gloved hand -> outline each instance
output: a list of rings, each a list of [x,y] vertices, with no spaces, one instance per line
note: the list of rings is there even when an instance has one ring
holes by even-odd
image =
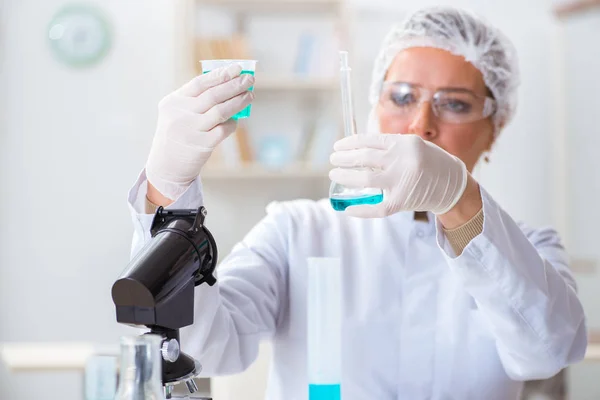
[[[146,175],[149,182],[164,196],[173,200],[177,199],[197,177],[216,146],[237,129],[237,123],[230,118],[249,104],[254,98],[254,93],[248,90],[254,83],[254,77],[249,74],[240,75],[243,68],[236,64],[227,67],[216,69],[208,73],[196,77],[176,91],[166,96],[159,104],[157,128],[146,167]]]
[[[351,187],[364,187],[379,188],[384,191],[384,199],[380,204],[353,206],[349,207],[344,211],[350,215],[360,217],[384,217],[400,211],[430,211],[436,214],[444,214],[454,207],[461,197],[466,187],[468,174],[465,164],[461,160],[434,144],[426,141],[417,135],[385,134],[369,134],[346,137],[336,142],[330,160],[336,168],[330,171],[329,177],[333,181]],[[348,168],[366,167],[363,169],[348,169]]]

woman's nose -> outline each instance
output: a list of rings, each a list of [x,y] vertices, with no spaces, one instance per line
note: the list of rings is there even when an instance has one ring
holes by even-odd
[[[434,114],[430,102],[426,101],[419,105],[419,107],[416,112],[410,125],[407,133],[419,135],[425,140],[432,141],[437,137],[438,133]]]

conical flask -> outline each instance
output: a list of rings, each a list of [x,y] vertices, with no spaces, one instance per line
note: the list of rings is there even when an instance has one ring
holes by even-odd
[[[165,400],[164,390],[162,384],[162,360],[160,351],[162,342],[161,335],[145,334],[140,336],[121,337],[121,350],[119,382],[115,400]]]
[[[376,204],[383,201],[383,190],[375,188],[357,188],[347,187],[338,183],[332,182],[330,186],[329,195],[331,204],[334,209],[338,211],[343,211],[349,206],[367,204]],[[344,130],[344,136],[357,135],[352,94],[351,89],[351,69],[348,63],[348,51],[340,51],[340,80]]]

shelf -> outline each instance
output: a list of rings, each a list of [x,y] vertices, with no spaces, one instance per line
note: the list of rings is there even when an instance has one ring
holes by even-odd
[[[259,91],[331,91],[339,89],[339,82],[333,78],[328,79],[302,78],[303,77],[293,78],[268,78],[264,79],[258,76],[256,81],[255,88]]]
[[[90,357],[94,355],[103,355],[118,356],[119,352],[119,346],[103,346],[92,343],[80,342],[70,342],[66,343],[0,343],[0,357],[11,371],[47,371],[56,370],[67,371],[65,370],[77,371],[84,370],[87,362]]]
[[[572,1],[563,2],[554,7],[554,14],[559,18],[563,18],[571,16],[577,14],[590,11],[594,8],[600,8],[600,0],[576,0]]]
[[[216,167],[214,166],[208,167],[202,171],[201,176],[203,180],[226,179],[270,179],[293,178],[327,178],[329,169],[323,168],[313,168],[300,164],[290,166],[279,169],[270,169],[257,164],[243,164],[238,167]]]
[[[199,4],[215,6],[220,6],[232,8],[241,11],[287,11],[291,10],[306,11],[319,10],[336,11],[342,4],[344,0],[196,0]]]

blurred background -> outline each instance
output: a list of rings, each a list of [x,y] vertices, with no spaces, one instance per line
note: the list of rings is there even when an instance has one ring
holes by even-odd
[[[600,194],[600,130],[597,117],[600,107],[600,1],[506,0],[502,1],[446,0],[413,2],[394,0],[1,0],[0,5],[0,296],[0,399],[86,399],[85,390],[100,373],[94,355],[115,355],[120,335],[135,334],[134,329],[116,324],[109,288],[128,262],[132,228],[126,201],[127,192],[143,167],[154,134],[158,101],[199,72],[201,58],[257,58],[255,97],[251,118],[218,150],[203,173],[209,226],[223,256],[264,214],[268,202],[302,197],[316,199],[327,196],[328,155],[340,132],[337,66],[337,49],[350,51],[359,130],[366,126],[367,94],[372,65],[382,38],[393,23],[399,22],[415,6],[446,4],[471,8],[495,24],[511,38],[519,51],[522,79],[517,117],[501,135],[488,163],[476,172],[478,179],[513,217],[534,226],[552,225],[559,230],[572,257],[572,265],[587,313],[592,343],[586,359],[553,381],[529,384],[530,399],[600,399],[600,334],[600,306],[597,233],[600,217],[597,198]],[[211,392],[217,400],[262,398],[270,348],[265,344],[257,361],[244,375],[199,381],[203,393]]]

